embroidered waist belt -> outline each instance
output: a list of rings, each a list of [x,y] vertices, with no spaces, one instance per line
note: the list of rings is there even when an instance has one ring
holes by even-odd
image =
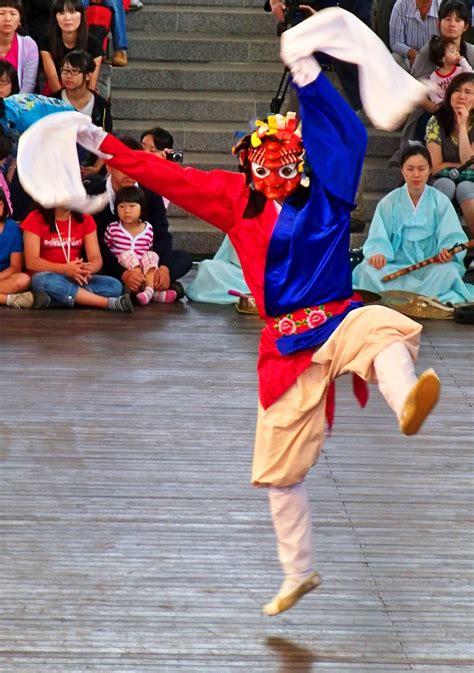
[[[356,295],[346,300],[329,302],[310,307],[298,309],[278,317],[272,317],[267,319],[267,323],[279,332],[278,336],[287,336],[302,333],[320,326],[330,318],[338,315],[344,312],[353,302],[358,300],[358,296]]]

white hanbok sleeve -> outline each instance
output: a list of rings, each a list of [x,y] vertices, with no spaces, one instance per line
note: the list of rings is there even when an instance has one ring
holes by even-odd
[[[26,192],[38,203],[46,208],[63,207],[82,212],[93,213],[102,210],[109,201],[106,193],[93,197],[88,196],[82,182],[79,160],[76,146],[78,129],[91,122],[90,117],[75,111],[62,111],[47,116],[32,124],[20,137],[18,145],[17,166],[19,179]]]
[[[424,84],[416,80],[397,64],[384,44],[370,28],[352,14],[338,7],[332,7],[320,11],[284,33],[281,38],[281,59],[289,67],[298,86],[304,86],[316,78],[318,71],[311,56],[316,51],[321,51],[340,60],[357,64],[359,69],[359,80],[361,100],[365,111],[374,125],[385,130],[396,130],[405,118],[427,95],[428,89]]]

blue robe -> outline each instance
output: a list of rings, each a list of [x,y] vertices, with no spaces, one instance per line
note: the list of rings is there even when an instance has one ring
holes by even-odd
[[[450,248],[467,240],[455,211],[449,199],[437,189],[427,185],[415,209],[406,185],[391,192],[381,200],[376,209],[370,228],[368,237],[363,248],[365,260],[353,270],[353,287],[381,293],[392,290],[402,290],[437,298],[444,303],[448,302],[455,303],[474,300],[474,286],[463,282],[462,277],[465,270],[462,264],[462,259],[465,253],[459,253],[451,262],[432,264],[390,281],[383,283],[380,279],[386,275],[435,255],[445,248]],[[367,260],[377,254],[385,255],[387,262],[379,271],[370,265]]]
[[[238,297],[227,294],[230,289],[247,295],[250,291],[244,279],[240,261],[227,235],[212,259],[202,261],[199,265],[196,277],[186,288],[186,294],[192,301],[221,304],[230,304],[238,302]]]

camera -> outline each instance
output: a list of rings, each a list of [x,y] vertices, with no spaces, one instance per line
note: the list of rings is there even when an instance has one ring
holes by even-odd
[[[171,151],[166,153],[166,159],[174,162],[181,163],[183,162],[184,156],[184,152],[182,151],[177,150],[173,150]]]
[[[318,10],[318,4],[317,0],[285,0],[284,22],[278,24],[277,31],[278,37],[286,30],[298,24],[308,17],[307,11],[299,9],[301,5],[306,5]]]

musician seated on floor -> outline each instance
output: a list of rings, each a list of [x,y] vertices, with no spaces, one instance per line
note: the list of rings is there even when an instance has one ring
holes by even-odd
[[[404,290],[431,297],[435,297],[444,302],[456,303],[474,300],[474,285],[463,282],[462,277],[465,271],[462,262],[464,252],[453,256],[448,250],[458,243],[463,243],[467,240],[457,215],[448,197],[436,189],[427,185],[431,169],[431,155],[422,144],[411,144],[404,149],[401,158],[401,171],[406,184],[386,195],[377,206],[363,250],[365,260],[353,270],[353,285],[358,288],[378,292],[393,290]],[[382,277],[433,256],[437,256],[437,261],[387,282],[382,282]]]

